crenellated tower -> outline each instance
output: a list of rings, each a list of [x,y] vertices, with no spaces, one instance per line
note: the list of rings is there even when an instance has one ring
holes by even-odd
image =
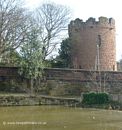
[[[72,50],[71,51],[72,63],[72,67],[74,68],[96,70],[106,70],[111,71],[116,70],[116,53],[115,34],[115,21],[113,18],[99,17],[99,19],[97,22],[94,18],[90,18],[85,22],[82,21],[84,20],[78,19],[78,18],[73,21],[71,21],[68,27],[69,35],[69,37],[71,41]]]

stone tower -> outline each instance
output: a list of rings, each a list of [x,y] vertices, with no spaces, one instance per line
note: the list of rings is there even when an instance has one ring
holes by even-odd
[[[94,18],[90,18],[85,22],[81,21],[83,20],[78,19],[71,21],[68,27],[69,35],[71,42],[72,50],[71,48],[72,67],[74,68],[94,70],[102,70],[111,71],[116,70],[116,53],[115,34],[115,21],[113,18],[99,17],[99,19],[97,22]]]

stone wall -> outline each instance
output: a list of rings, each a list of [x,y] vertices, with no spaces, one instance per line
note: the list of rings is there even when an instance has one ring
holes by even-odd
[[[111,94],[110,96],[113,101],[120,101],[118,102],[122,103],[122,94]]]
[[[91,71],[79,69],[51,69],[47,68],[49,69],[45,69],[45,80],[49,82],[50,81],[51,83],[51,80],[56,87],[57,88],[53,87],[58,90],[64,87],[64,89],[68,88],[70,86],[69,90],[76,92],[74,88],[76,88],[78,90],[77,94],[79,94],[83,92],[89,92],[93,91],[98,92],[107,92],[113,94],[122,94],[122,72],[112,71]],[[55,84],[54,82],[55,80]]]
[[[15,76],[19,76],[18,73],[18,67],[0,67],[0,76],[1,76],[5,77],[3,76],[7,77],[7,76],[11,77]]]
[[[41,98],[37,98],[36,96],[22,95],[3,95],[1,96],[0,94],[0,106],[22,106],[26,105],[24,106],[29,105],[39,105],[41,100]]]
[[[97,81],[101,80],[102,81],[106,80],[108,82],[122,82],[122,72],[114,71],[95,71],[91,70],[79,69],[67,69],[61,68],[63,69],[59,68],[46,68],[44,69],[45,75],[44,75],[46,80],[59,80],[73,82],[71,81],[82,82],[86,82]]]
[[[79,69],[68,69],[50,68],[46,68],[45,67],[44,72],[43,80],[41,80],[41,84],[40,89],[39,91],[44,94],[50,94],[55,95],[55,94],[59,95],[63,95],[67,94],[72,95],[79,95],[83,92],[89,92],[93,91],[97,92],[98,91],[107,92],[113,94],[122,94],[122,72],[112,71],[91,71]],[[24,90],[25,93],[26,91],[26,86],[24,86],[25,79],[24,81],[23,78],[24,77],[19,76],[18,72],[18,68],[15,68],[3,67],[1,68],[0,69],[0,83],[3,87],[7,87],[5,86],[3,86],[5,84],[2,84],[4,81],[4,83],[10,81],[12,89],[14,85],[14,88],[18,90],[15,91],[20,91],[18,88],[21,88],[21,91]],[[17,82],[17,84],[13,84],[13,81]],[[8,87],[10,87],[10,84],[7,85],[9,85]],[[28,91],[29,87],[27,90]]]
[[[122,72],[112,71],[100,71],[102,72],[96,71],[91,71],[79,69],[63,69],[53,68],[55,69],[49,68],[47,68],[43,70],[45,73],[44,78],[42,82],[42,86],[40,87],[39,94],[45,94],[53,96],[72,96],[79,97],[82,95],[81,94],[89,92],[106,92],[110,94],[112,99],[115,101],[118,101],[122,103]],[[43,98],[38,98],[31,96],[22,96],[18,95],[20,96],[0,96],[0,104],[1,106],[20,105],[40,105],[43,100],[41,99]],[[21,79],[17,72],[18,72],[18,68],[13,67],[3,67],[1,68],[0,69],[0,79],[1,77],[0,83],[0,84],[9,80],[11,82],[15,79],[19,77]],[[24,90],[25,89],[27,89],[22,85],[24,85],[22,79],[21,82],[18,82],[18,80],[14,80],[20,85],[18,87]],[[20,91],[17,87],[18,92]],[[100,83],[101,81],[101,85],[100,87]],[[4,77],[5,78],[1,78],[2,77]],[[45,102],[46,101],[42,102],[45,103]],[[7,86],[2,86],[5,87]]]
[[[100,17],[98,22],[94,18],[90,18],[85,22],[81,21],[83,20],[78,19],[71,21],[68,27],[69,27],[69,37],[71,41],[72,55],[72,62],[73,68],[86,69],[94,70],[100,68],[98,69],[105,70],[116,70],[116,54],[115,35],[115,23],[114,19],[110,18],[109,19],[105,17]]]
[[[39,95],[41,96],[23,94],[24,95],[14,94],[7,94],[9,95],[2,94],[4,95],[0,95],[0,106],[27,106],[42,105],[64,105],[71,106],[75,106],[81,102],[82,101],[78,98],[72,98],[56,97],[49,96]]]

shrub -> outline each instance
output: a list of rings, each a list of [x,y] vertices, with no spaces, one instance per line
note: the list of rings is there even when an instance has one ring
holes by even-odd
[[[86,93],[88,94],[83,94],[83,99],[82,103],[85,104],[89,105],[96,104],[105,104],[109,102],[109,95],[106,93]]]

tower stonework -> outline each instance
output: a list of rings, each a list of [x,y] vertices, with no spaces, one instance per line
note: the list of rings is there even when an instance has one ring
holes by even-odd
[[[94,70],[102,70],[111,71],[116,70],[116,52],[115,33],[115,21],[113,18],[99,17],[99,19],[97,22],[94,18],[90,18],[85,22],[84,22],[80,19],[76,19],[73,21],[71,21],[68,27],[69,35],[69,37],[71,41],[71,51],[72,67],[74,68]]]

